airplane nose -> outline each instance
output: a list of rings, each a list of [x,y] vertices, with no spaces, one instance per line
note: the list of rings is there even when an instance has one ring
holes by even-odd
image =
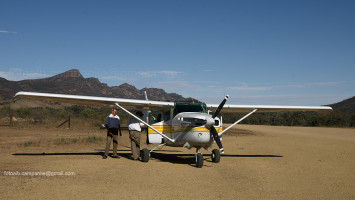
[[[206,123],[205,126],[210,127],[214,125],[215,124],[215,120],[211,117],[207,117],[206,119]]]

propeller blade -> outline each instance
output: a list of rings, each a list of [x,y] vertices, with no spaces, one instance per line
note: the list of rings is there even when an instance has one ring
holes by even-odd
[[[223,152],[224,154],[224,150],[221,142],[217,132],[214,126],[211,126],[210,130],[210,134],[211,133],[219,148],[222,154]]]
[[[226,96],[220,104],[215,112],[212,117],[214,119],[219,113],[222,109],[227,100],[229,96],[230,95],[226,95]]]

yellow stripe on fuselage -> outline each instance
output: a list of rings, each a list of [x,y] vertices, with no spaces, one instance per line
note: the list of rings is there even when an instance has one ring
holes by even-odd
[[[172,126],[153,126],[153,128],[157,129],[159,132],[164,133],[184,132],[209,132],[209,129],[208,129],[204,127],[190,127]],[[148,133],[151,134],[156,134],[156,133],[153,129],[149,128],[148,129]],[[216,128],[216,129],[218,133],[222,132],[222,127],[218,128]]]

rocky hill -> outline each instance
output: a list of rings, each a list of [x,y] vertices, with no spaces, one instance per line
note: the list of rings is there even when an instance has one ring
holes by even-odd
[[[10,81],[0,77],[0,97],[3,99],[11,99],[18,91],[39,92],[44,92],[62,94],[84,95],[93,96],[115,97],[119,98],[142,99],[142,94],[145,89],[148,95],[148,100],[173,101],[192,101],[192,98],[187,98],[175,93],[166,93],[163,89],[153,88],[144,88],[140,90],[134,86],[127,83],[117,86],[110,87],[106,84],[101,82],[96,78],[84,78],[78,70],[74,69],[48,78],[17,81]]]
[[[351,98],[350,98],[334,104],[328,105],[332,107],[334,111],[337,111],[347,113],[355,114],[355,96]]]

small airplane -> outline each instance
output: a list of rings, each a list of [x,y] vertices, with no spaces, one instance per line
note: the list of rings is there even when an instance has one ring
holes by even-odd
[[[219,163],[221,155],[224,151],[222,143],[222,135],[228,130],[249,116],[256,112],[281,112],[304,111],[313,111],[325,113],[332,111],[332,108],[327,106],[284,106],[262,105],[231,105],[225,104],[229,97],[227,94],[220,104],[191,103],[175,102],[149,101],[145,92],[145,100],[88,96],[59,94],[28,92],[18,92],[14,98],[20,97],[41,100],[46,100],[64,102],[75,104],[99,107],[116,106],[148,127],[147,136],[147,144],[160,144],[151,150],[145,149],[141,149],[141,159],[144,163],[149,161],[150,155],[156,148],[166,146],[192,148],[196,148],[196,152],[195,157],[196,167],[202,168],[204,159],[201,150],[203,148],[210,152],[213,163]],[[247,114],[223,130],[222,127],[222,118],[217,117],[222,109],[228,112],[239,112]],[[134,111],[135,110],[144,111],[147,120],[142,120],[128,110]],[[219,149],[215,149],[209,151],[215,141]],[[211,115],[212,109],[215,110]]]

